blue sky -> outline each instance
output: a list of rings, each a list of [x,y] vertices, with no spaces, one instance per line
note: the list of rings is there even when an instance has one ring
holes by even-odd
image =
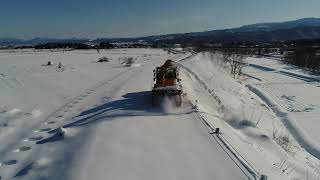
[[[320,17],[320,0],[0,0],[0,38],[22,38],[45,37],[53,37],[57,38],[76,37],[92,38],[101,37],[129,37],[164,34],[171,33],[201,31],[233,27],[260,22],[274,22],[292,20],[307,17]]]

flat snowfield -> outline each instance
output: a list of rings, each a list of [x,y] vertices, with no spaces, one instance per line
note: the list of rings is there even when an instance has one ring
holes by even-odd
[[[32,50],[22,51],[0,51],[0,60],[0,179],[102,179],[134,179],[139,180],[148,179],[191,179],[205,180],[210,179],[250,179],[248,172],[230,157],[226,149],[212,136],[208,132],[191,105],[185,100],[181,108],[175,108],[168,103],[158,108],[152,108],[150,92],[153,81],[153,69],[169,58],[177,61],[191,55],[187,53],[169,54],[165,51],[154,49],[118,49],[120,50],[92,51],[36,51]],[[130,66],[122,63],[124,58],[133,57],[133,62]],[[97,63],[98,59],[105,56],[109,58],[109,62]],[[56,129],[62,126],[64,133],[61,137]],[[47,66],[47,61],[52,61],[53,65]],[[58,68],[59,61],[63,67]]]
[[[320,123],[319,119],[320,115],[320,76],[312,75],[309,74],[296,67],[283,64],[277,60],[262,58],[248,58],[247,60],[250,65],[244,69],[245,73],[254,78],[249,81],[258,91],[262,92],[267,99],[273,104],[273,108],[280,117],[282,117],[289,130],[296,139],[300,145],[304,148],[311,154],[320,160],[320,135],[319,131]]]

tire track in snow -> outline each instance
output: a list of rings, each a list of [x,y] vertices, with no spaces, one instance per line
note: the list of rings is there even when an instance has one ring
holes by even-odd
[[[81,95],[77,96],[82,98],[83,101],[84,97],[88,97],[89,95],[93,94],[97,91],[102,90],[100,89],[104,88],[110,89],[107,91],[103,91],[103,93],[112,93],[116,92],[121,89],[123,82],[123,80],[119,80],[125,78],[127,83],[127,79],[133,79],[132,72],[139,72],[137,71],[133,71],[138,68],[134,68],[134,67],[127,70],[119,73],[112,78],[97,85],[88,89],[91,89],[84,92],[86,93],[82,93]],[[49,122],[45,122],[45,123],[47,127],[50,126],[50,128],[44,128],[43,127],[42,132],[46,132],[47,134],[51,134],[56,132],[58,127],[61,127],[68,128],[70,127],[65,127],[66,125],[60,123],[56,128],[52,128],[52,124],[53,125],[57,123],[50,123],[50,120]],[[47,138],[39,139],[40,140],[36,141],[36,144],[44,144],[39,142],[46,142],[47,139],[50,139],[50,135],[49,138],[47,135]],[[110,84],[114,84],[114,82],[118,82],[116,86],[112,85],[113,88],[111,90],[110,87],[106,87],[104,86],[109,86]],[[17,176],[20,174],[19,176],[21,176],[21,174],[20,172],[25,170],[22,170],[28,167],[25,167],[21,169],[16,175]],[[58,111],[54,112],[58,114],[61,111]],[[68,104],[67,104],[63,107],[67,106],[68,109]],[[73,123],[71,122],[72,123],[67,123],[67,125]],[[69,104],[72,103],[72,99]],[[109,100],[109,99],[110,98],[106,99]],[[61,110],[61,109],[62,108],[58,109]],[[40,129],[39,133],[41,131]],[[30,140],[28,139],[27,139],[28,141]],[[30,170],[29,168],[28,172]],[[26,174],[22,174],[23,175],[25,175]],[[75,118],[70,118],[73,119]],[[64,123],[66,122],[61,122]]]
[[[39,130],[33,131],[33,133],[45,133],[44,136],[39,135],[37,136],[31,136],[30,138],[26,138],[22,141],[25,143],[31,143],[30,145],[22,146],[21,147],[10,152],[5,153],[8,154],[12,152],[19,153],[25,152],[31,150],[32,145],[36,145],[35,144],[30,142],[37,142],[50,137],[51,136],[48,132],[53,128],[47,126],[51,126],[57,124],[57,121],[53,119],[55,119],[62,118],[66,116],[65,113],[69,112],[71,108],[78,103],[73,103],[79,99],[80,96],[82,101],[83,100],[93,93],[98,89],[116,80],[120,77],[130,72],[135,68],[131,68],[128,72],[128,70],[122,71],[113,76],[113,77],[103,81],[100,83],[89,88],[79,95],[72,99],[62,106],[55,111],[49,114],[44,120],[40,122],[40,126],[45,126],[42,128],[34,128],[38,125],[35,125],[33,129],[41,129]],[[9,166],[17,164],[18,162],[22,162],[21,160],[19,161],[15,159],[10,159],[12,160],[6,160],[2,162],[0,162],[0,167],[6,165],[4,166]],[[16,146],[17,142],[13,142],[7,149],[13,148],[10,148]],[[26,134],[21,137],[27,137],[27,132]],[[11,155],[9,156],[13,156],[15,155]],[[5,154],[2,155],[6,156]],[[77,102],[79,103],[80,101]],[[65,115],[60,115],[63,114]]]

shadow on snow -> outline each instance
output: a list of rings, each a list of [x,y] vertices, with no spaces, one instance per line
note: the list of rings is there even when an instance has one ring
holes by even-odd
[[[144,91],[140,92],[129,93],[123,96],[123,99],[117,100],[110,102],[104,104],[100,106],[84,111],[78,115],[75,119],[75,121],[70,123],[63,126],[63,128],[77,127],[91,124],[101,122],[101,121],[112,120],[112,118],[119,117],[142,116],[163,116],[176,115],[189,114],[195,112],[195,110],[190,108],[184,110],[180,110],[176,112],[166,112],[163,108],[159,107],[152,107],[151,102],[151,91]],[[55,137],[54,139],[46,139],[40,144],[49,142],[56,141]],[[49,133],[54,133],[58,130],[56,129],[49,131]]]

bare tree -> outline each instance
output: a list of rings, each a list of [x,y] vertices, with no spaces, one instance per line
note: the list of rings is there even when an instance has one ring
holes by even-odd
[[[245,52],[241,51],[243,50],[233,49],[227,49],[223,50],[223,60],[230,65],[230,73],[235,79],[237,75],[239,76],[241,75],[243,66],[245,65],[244,60],[246,56],[245,57]]]

